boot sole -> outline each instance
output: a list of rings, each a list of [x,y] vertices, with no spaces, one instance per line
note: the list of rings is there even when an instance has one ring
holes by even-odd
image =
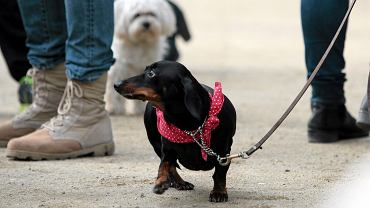
[[[91,147],[76,151],[67,153],[55,154],[42,153],[36,152],[32,152],[16,150],[8,150],[6,151],[6,155],[8,158],[22,160],[32,160],[36,161],[43,160],[58,160],[69,159],[88,156],[98,157],[101,156],[109,156],[113,154],[114,152],[114,142],[107,144],[102,144]]]
[[[356,139],[365,137],[369,135],[368,133],[363,133],[343,134],[339,133],[341,132],[335,131],[324,131],[308,129],[308,141],[311,143],[329,143],[336,142],[342,140]]]

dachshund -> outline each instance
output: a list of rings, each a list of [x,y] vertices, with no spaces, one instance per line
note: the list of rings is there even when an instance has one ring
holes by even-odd
[[[230,152],[236,128],[236,115],[235,108],[227,97],[222,94],[220,83],[216,83],[215,89],[199,83],[185,66],[177,62],[169,61],[159,61],[145,68],[144,73],[115,83],[114,87],[117,92],[128,99],[148,101],[144,115],[144,123],[149,141],[161,161],[159,166],[158,175],[153,190],[155,194],[161,194],[170,187],[180,190],[192,190],[194,185],[182,179],[175,168],[180,168],[179,163],[186,168],[192,170],[202,170],[206,171],[215,168],[213,176],[214,185],[209,197],[210,202],[221,202],[228,201],[228,197],[226,185],[226,175],[229,168],[229,164],[225,166],[219,164],[216,156],[225,157]]]

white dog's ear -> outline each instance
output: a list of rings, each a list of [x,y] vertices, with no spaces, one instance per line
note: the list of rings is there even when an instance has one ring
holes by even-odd
[[[174,12],[172,8],[167,1],[163,0],[158,0],[158,3],[160,7],[161,20],[163,28],[162,29],[162,35],[167,36],[169,36],[176,32],[176,18]]]
[[[117,37],[124,39],[126,39],[126,38],[128,34],[128,24],[124,22],[127,21],[128,21],[125,17],[124,12],[125,14],[124,8],[124,4],[125,0],[115,0],[114,5],[114,22],[115,20],[114,27],[114,32]]]

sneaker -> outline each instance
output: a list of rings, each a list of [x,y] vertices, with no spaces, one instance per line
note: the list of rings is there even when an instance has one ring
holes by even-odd
[[[28,107],[32,104],[32,76],[28,75],[26,76],[25,76],[19,81],[18,96],[20,104],[20,108],[19,112],[23,112]]]

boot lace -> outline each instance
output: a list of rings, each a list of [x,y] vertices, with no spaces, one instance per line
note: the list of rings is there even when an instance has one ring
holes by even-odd
[[[44,125],[42,126],[50,130],[54,131],[55,126],[63,126],[63,121],[66,115],[70,110],[72,106],[72,103],[74,96],[81,98],[83,94],[83,91],[80,85],[75,82],[68,80],[65,90],[57,110],[58,114],[57,116],[51,119],[49,125]]]

